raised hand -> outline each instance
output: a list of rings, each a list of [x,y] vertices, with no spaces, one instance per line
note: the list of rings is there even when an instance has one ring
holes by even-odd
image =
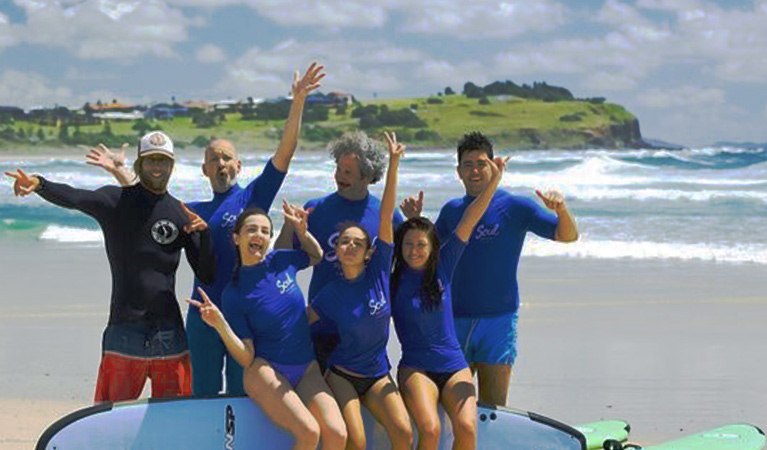
[[[404,153],[406,146],[403,144],[397,142],[396,133],[392,131],[385,131],[384,135],[388,148],[389,154],[391,159],[400,158]]]
[[[29,176],[21,169],[17,169],[17,172],[5,172],[6,175],[15,180],[13,187],[15,196],[19,196],[23,197],[29,195],[35,191],[40,184],[40,180],[35,175]]]
[[[418,217],[422,214],[424,194],[422,190],[418,192],[418,196],[409,196],[404,199],[400,204],[400,208],[404,216],[408,219]]]
[[[291,91],[294,98],[299,97],[306,97],[311,91],[315,90],[321,86],[320,81],[327,74],[322,70],[325,68],[314,61],[307,70],[303,77],[299,78],[299,71],[295,72]]]
[[[492,173],[492,178],[499,177],[499,179],[502,177],[505,170],[508,162],[510,158],[509,156],[503,157],[497,157],[493,158],[492,164],[490,164],[490,168]]]
[[[556,212],[565,206],[564,196],[561,191],[556,189],[552,189],[545,192],[538,190],[535,191],[538,196],[544,203],[546,207]]]
[[[292,225],[295,232],[300,236],[301,236],[307,233],[308,219],[309,212],[300,207],[292,205],[285,200],[283,200],[283,215],[286,221]]]
[[[207,224],[201,217],[190,210],[188,208],[184,203],[181,203],[182,209],[187,215],[190,221],[190,223],[183,227],[184,232],[189,233],[202,231],[208,228]]]
[[[198,308],[202,319],[205,323],[214,328],[218,328],[226,324],[225,319],[219,308],[213,303],[202,288],[198,287],[198,291],[201,295],[202,301],[198,301],[190,298],[186,300],[186,302]]]
[[[86,155],[86,163],[92,165],[102,168],[111,173],[113,173],[125,165],[125,151],[129,144],[127,143],[123,143],[120,148],[120,153],[113,153],[103,144],[99,144],[95,147],[88,148],[90,153]]]

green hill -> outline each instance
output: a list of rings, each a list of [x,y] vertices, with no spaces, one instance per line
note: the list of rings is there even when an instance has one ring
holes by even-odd
[[[579,100],[550,102],[506,96],[487,97],[482,99],[468,98],[463,95],[446,95],[437,97],[376,100],[357,104],[346,108],[307,106],[301,144],[304,149],[323,148],[328,141],[346,131],[362,129],[375,136],[385,129],[397,131],[399,139],[413,148],[451,148],[465,132],[479,130],[490,136],[499,147],[516,149],[583,148],[616,148],[629,147],[641,142],[638,120],[622,106],[599,101]],[[122,141],[135,145],[137,136],[146,130],[133,121],[118,121],[63,129],[29,122],[19,121],[0,125],[0,148],[70,147],[77,144],[92,145],[101,141],[112,147],[118,147]],[[180,147],[201,146],[211,137],[229,138],[241,149],[271,149],[277,145],[283,124],[281,120],[245,120],[241,113],[228,113],[200,128],[190,117],[179,117],[168,120],[149,122],[149,126],[166,131]],[[308,116],[323,117],[308,109],[327,109],[327,119],[308,123]],[[358,108],[376,111],[360,119]]]

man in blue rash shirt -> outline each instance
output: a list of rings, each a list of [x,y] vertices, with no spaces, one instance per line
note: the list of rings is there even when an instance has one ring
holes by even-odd
[[[300,130],[303,107],[308,94],[320,86],[319,82],[325,75],[323,66],[313,63],[301,79],[296,71],[292,87],[293,100],[280,143],[274,155],[266,164],[262,173],[244,189],[239,186],[237,179],[242,167],[234,146],[227,140],[213,139],[206,148],[201,170],[209,181],[215,197],[211,200],[202,202],[191,202],[187,205],[209,224],[217,260],[217,275],[215,283],[208,285],[195,278],[192,299],[201,300],[198,287],[202,288],[220,309],[222,293],[232,277],[237,258],[231,235],[236,219],[245,208],[258,207],[268,212],[287,172],[295,151]],[[226,359],[226,392],[231,395],[245,395],[242,379],[243,370],[228,353],[216,331],[201,321],[199,310],[195,307],[189,307],[187,317],[187,329],[192,367],[192,391],[195,396],[217,396],[222,388],[222,370]],[[88,157],[91,164],[99,166],[110,172],[123,184],[132,178],[126,171],[116,170],[114,156],[107,154],[106,148],[100,151],[93,149]]]
[[[369,193],[369,186],[376,183],[382,178],[385,165],[385,149],[363,132],[345,133],[341,138],[328,144],[328,151],[336,163],[334,176],[337,187],[337,191],[324,197],[310,200],[304,205],[304,209],[310,212],[308,226],[308,230],[321,244],[324,254],[323,260],[313,268],[307,299],[311,303],[320,290],[331,281],[343,278],[336,264],[335,244],[338,237],[338,224],[349,221],[359,223],[369,234],[372,240],[377,236],[380,216],[380,199]],[[312,335],[318,360],[323,371],[328,356],[338,341],[338,331],[321,326],[317,321],[312,327]],[[275,248],[288,249],[298,245],[293,236],[294,232],[290,224],[286,222],[275,242]],[[404,221],[402,216],[395,211],[393,222],[395,228]]]
[[[506,405],[513,364],[517,353],[516,345],[519,298],[517,278],[517,269],[525,237],[528,232],[559,242],[571,242],[577,240],[578,234],[574,219],[567,208],[561,193],[557,191],[535,192],[547,208],[554,211],[556,215],[548,213],[529,198],[512,195],[499,187],[486,211],[475,228],[464,252],[456,267],[452,287],[453,308],[457,336],[473,372],[478,375],[479,401],[499,405]],[[448,201],[441,210],[435,225],[441,238],[445,239],[453,232],[464,211],[472,201],[490,183],[493,149],[490,140],[479,132],[465,134],[459,143],[457,153],[458,162],[457,173],[465,188],[466,196]],[[412,197],[403,202],[403,210],[408,218],[421,214],[423,195],[416,199]]]
[[[175,275],[183,248],[196,276],[208,283],[214,283],[215,260],[207,224],[166,191],[174,163],[173,142],[163,133],[154,131],[147,134],[140,141],[134,168],[140,179],[137,185],[125,187],[107,186],[91,191],[49,181],[38,175],[29,176],[20,169],[15,173],[5,173],[15,179],[14,190],[16,195],[26,196],[34,192],[53,204],[82,211],[97,220],[103,232],[113,280],[109,320],[103,335],[101,361],[94,400],[98,402],[127,400],[139,397],[147,377],[152,379],[152,397],[169,397],[190,394],[189,354],[180,311],[175,295]]]

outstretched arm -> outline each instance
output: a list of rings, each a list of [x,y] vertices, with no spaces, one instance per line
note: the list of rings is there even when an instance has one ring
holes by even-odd
[[[492,161],[488,162],[492,172],[491,180],[482,192],[472,202],[466,209],[455,229],[455,233],[460,240],[467,243],[474,228],[485,212],[501,180],[508,158],[503,158],[497,157]]]
[[[285,223],[290,223],[300,243],[302,249],[309,257],[311,267],[317,264],[322,260],[323,252],[321,246],[313,235],[309,233],[307,228],[308,218],[308,212],[299,207],[291,205],[287,201],[283,201],[283,214],[285,219]]]
[[[35,175],[28,175],[21,169],[17,169],[17,172],[4,172],[7,176],[14,179],[13,189],[14,191],[14,195],[24,197],[36,192],[40,185],[40,179]]]
[[[324,67],[314,62],[307,70],[303,77],[299,79],[299,73],[295,71],[294,80],[292,86],[292,94],[293,98],[288,118],[285,122],[281,141],[277,150],[272,159],[274,166],[280,171],[284,173],[287,171],[296,149],[301,127],[301,122],[303,109],[306,98],[310,92],[320,87],[320,80],[325,76]]]
[[[242,340],[234,332],[220,310],[210,299],[202,288],[197,288],[203,302],[191,299],[185,300],[190,304],[199,308],[201,317],[205,323],[214,328],[221,338],[229,352],[240,365],[245,368],[249,367],[255,356],[255,350],[252,343],[249,339]]]
[[[544,193],[536,189],[536,193],[544,203],[546,207],[554,211],[558,218],[558,223],[555,232],[555,240],[561,242],[575,242],[578,238],[578,230],[574,219],[566,206],[563,194],[557,190],[551,190]]]
[[[378,238],[387,243],[393,243],[393,230],[392,221],[394,213],[396,201],[396,188],[398,180],[398,175],[399,161],[405,150],[405,146],[397,141],[395,132],[385,132],[384,136],[387,143],[390,158],[383,195],[381,200],[380,215]]]
[[[125,164],[126,160],[124,155],[125,151],[129,144],[125,143],[121,145],[120,153],[112,153],[105,145],[100,143],[95,147],[89,148],[90,153],[86,154],[86,163],[95,166],[100,167],[109,173],[119,182],[121,186],[126,186],[131,185],[135,181],[136,175]]]

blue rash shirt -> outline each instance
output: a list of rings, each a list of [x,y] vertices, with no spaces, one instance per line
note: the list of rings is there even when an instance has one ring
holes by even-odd
[[[558,220],[555,215],[547,212],[531,199],[512,195],[502,190],[497,190],[484,214],[474,229],[467,246],[455,270],[452,286],[453,309],[455,317],[493,317],[517,311],[519,304],[519,292],[517,278],[517,269],[527,231],[554,241]],[[441,239],[453,233],[465,210],[475,198],[467,195],[447,202],[443,207],[435,224]]]
[[[257,356],[278,364],[295,365],[308,363],[314,359],[304,298],[296,281],[297,272],[309,266],[309,256],[302,250],[273,250],[258,264],[240,268],[238,278],[230,282],[223,293],[223,310],[226,318],[235,333],[242,339],[252,339]]]
[[[337,329],[340,335],[340,344],[330,355],[328,362],[329,366],[338,366],[363,377],[380,377],[390,370],[387,348],[391,311],[389,301],[389,278],[393,245],[377,241],[373,254],[364,271],[359,277],[353,280],[339,279],[331,282],[321,290],[312,303],[312,307],[322,322],[327,322]]]
[[[261,174],[248,184],[246,188],[241,188],[239,184],[235,184],[227,191],[223,193],[214,193],[214,199],[203,202],[191,202],[186,205],[207,223],[211,232],[213,245],[216,255],[216,278],[214,284],[205,284],[195,277],[192,295],[193,299],[201,300],[197,288],[202,287],[208,295],[212,302],[220,306],[222,292],[232,278],[237,258],[237,251],[232,240],[232,232],[237,218],[244,209],[251,207],[258,207],[268,213],[275,197],[281,186],[286,174],[278,170],[273,164],[270,157]],[[199,314],[199,310],[195,307],[189,307],[188,314]]]
[[[336,264],[335,246],[338,236],[338,225],[347,221],[352,221],[362,226],[369,233],[371,240],[377,237],[380,220],[380,199],[370,194],[364,200],[351,201],[344,198],[337,193],[333,193],[324,197],[311,200],[304,205],[304,209],[313,209],[309,216],[308,225],[308,230],[319,242],[324,253],[323,260],[314,267],[310,283],[308,297],[311,302],[319,291],[331,281],[344,278]],[[396,211],[393,217],[393,227],[395,228],[402,223],[404,218]],[[297,239],[294,238],[294,248],[297,244]]]
[[[456,266],[466,245],[454,233],[441,246],[436,275],[443,292],[440,306],[427,310],[422,304],[422,290],[423,272],[404,267],[401,274],[397,292],[392,294],[392,314],[397,334],[402,347],[401,367],[408,367],[426,371],[443,373],[454,372],[468,367],[456,335],[454,323],[450,287],[452,277]]]

